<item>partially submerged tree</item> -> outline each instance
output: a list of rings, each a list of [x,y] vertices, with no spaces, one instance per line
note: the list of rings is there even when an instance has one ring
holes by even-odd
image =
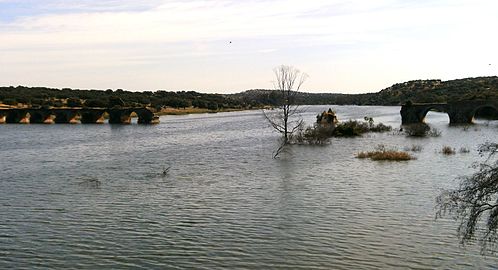
[[[274,69],[275,78],[274,87],[277,98],[277,111],[275,112],[267,113],[263,111],[264,115],[274,129],[282,134],[282,144],[276,152],[274,156],[275,158],[280,152],[289,142],[293,134],[303,125],[303,121],[300,115],[301,112],[296,102],[296,98],[307,77],[306,74],[291,66],[282,65],[275,68]]]
[[[481,246],[481,253],[496,253],[498,241],[498,163],[497,155],[498,153],[498,144],[494,143],[487,143],[479,147],[481,155],[485,154],[489,155],[486,161],[474,166],[479,170],[471,176],[463,178],[458,188],[453,190],[445,190],[436,198],[437,210],[437,219],[447,214],[451,215],[460,222],[458,229],[458,236],[462,245],[468,244],[477,240]]]

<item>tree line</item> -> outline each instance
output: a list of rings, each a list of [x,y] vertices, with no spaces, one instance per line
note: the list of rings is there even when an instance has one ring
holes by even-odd
[[[281,96],[279,92],[274,90],[256,89],[234,94],[209,94],[192,91],[153,91],[133,92],[120,89],[114,90],[84,90],[65,88],[59,89],[40,87],[11,86],[9,87],[0,87],[0,101],[7,105],[26,104],[33,106],[68,106],[107,107],[111,98],[119,98],[128,106],[146,106],[158,109],[166,107],[181,108],[191,107],[204,108],[212,110],[225,109],[240,109],[259,108],[279,105]],[[323,93],[316,93],[298,92],[295,97],[295,104],[304,105],[400,105],[409,101],[415,103],[441,103],[462,100],[481,100],[498,99],[498,77],[478,77],[446,81],[436,80],[417,80],[399,83],[375,93],[355,94]]]
[[[84,90],[64,88],[60,89],[40,87],[11,86],[9,87],[0,87],[0,101],[5,104],[10,105],[24,104],[35,107],[40,106],[63,107],[61,106],[76,107],[107,107],[117,105],[133,107],[151,107],[159,110],[165,107],[179,108],[194,107],[215,110],[226,108],[236,108],[238,109],[247,108],[247,105],[237,100],[221,94],[208,94],[191,91],[162,91],[164,90],[136,92],[119,89],[115,90]]]

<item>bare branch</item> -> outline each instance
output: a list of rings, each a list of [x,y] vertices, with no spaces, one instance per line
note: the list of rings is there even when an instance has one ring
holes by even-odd
[[[435,218],[439,218],[447,214],[452,215],[460,222],[458,229],[458,235],[462,245],[473,242],[476,238],[481,245],[481,253],[494,253],[498,250],[493,249],[498,245],[498,160],[491,161],[497,152],[498,145],[487,143],[479,147],[481,154],[488,153],[488,157],[485,162],[473,167],[479,170],[469,177],[462,178],[459,187],[454,190],[444,190],[436,199],[437,210]]]
[[[263,114],[267,120],[274,129],[283,135],[283,145],[277,151],[276,156],[280,153],[285,145],[289,143],[289,138],[291,138],[293,133],[297,131],[303,122],[300,115],[299,107],[296,103],[296,99],[299,91],[307,78],[306,74],[302,73],[297,69],[291,66],[281,65],[273,69],[276,81],[273,82],[275,90],[278,92],[279,99],[278,110],[279,108],[278,118],[271,117],[263,111]]]

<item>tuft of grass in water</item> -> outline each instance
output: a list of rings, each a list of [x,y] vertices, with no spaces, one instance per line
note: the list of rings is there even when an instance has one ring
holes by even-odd
[[[437,137],[441,136],[442,132],[438,129],[436,128],[432,128],[428,125],[424,123],[420,123],[416,124],[404,125],[404,131],[407,136],[412,137]]]
[[[461,147],[459,150],[459,153],[468,153],[471,151],[469,149],[465,147]]]
[[[413,144],[412,146],[406,146],[402,149],[406,152],[421,152],[423,148],[421,145],[417,145]]]
[[[445,155],[454,155],[456,153],[455,149],[449,146],[443,146],[442,150],[441,148],[441,153]]]
[[[412,160],[416,158],[404,151],[398,151],[394,149],[386,149],[384,145],[378,145],[374,151],[364,152],[360,152],[355,156],[358,158],[362,159],[369,158],[373,160],[380,161],[403,161]]]

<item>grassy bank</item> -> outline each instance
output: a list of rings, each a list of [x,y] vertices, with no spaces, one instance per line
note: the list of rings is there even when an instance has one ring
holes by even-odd
[[[243,109],[229,108],[225,109],[211,110],[203,108],[188,107],[186,108],[164,108],[157,112],[156,111],[156,115],[180,115],[195,114],[208,113],[229,112],[248,110],[252,109]],[[260,109],[258,108],[253,108],[252,110],[257,109]]]

